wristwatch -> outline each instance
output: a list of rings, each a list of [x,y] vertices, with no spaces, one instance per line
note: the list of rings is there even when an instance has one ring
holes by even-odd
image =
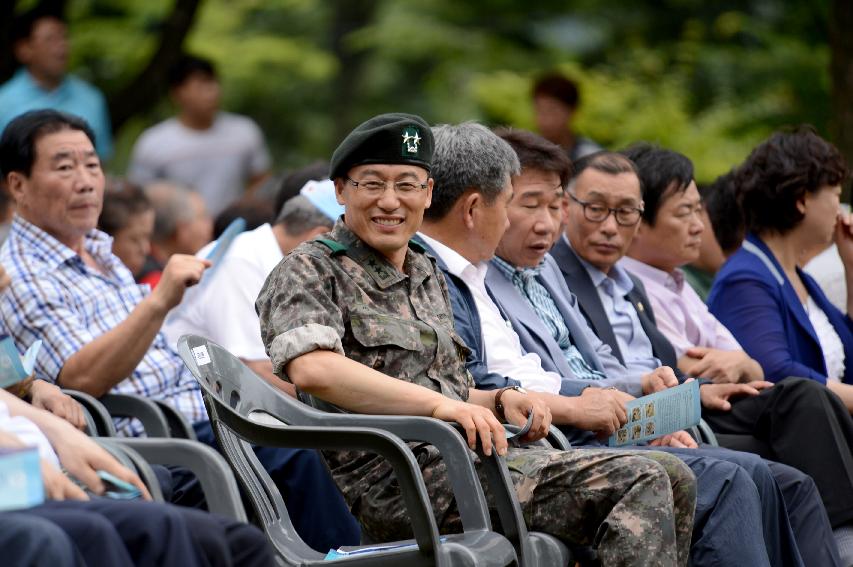
[[[527,391],[523,388],[519,386],[511,386],[507,387],[501,388],[496,392],[494,400],[495,410],[496,415],[502,423],[506,423],[506,418],[503,404],[501,400],[504,393],[509,390],[514,390],[527,395]]]

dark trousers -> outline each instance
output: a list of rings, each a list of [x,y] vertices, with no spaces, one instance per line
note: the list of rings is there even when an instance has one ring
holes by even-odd
[[[49,501],[37,507],[15,512],[51,522],[67,534],[86,565],[121,565],[195,567],[265,567],[274,565],[272,549],[264,534],[255,527],[201,511],[160,503],[137,501],[117,501],[104,498],[95,498],[87,502],[61,501]]]
[[[766,449],[769,454],[761,453],[765,457],[796,468],[812,477],[816,485],[833,528],[853,522],[853,420],[841,400],[823,385],[809,379],[788,378],[757,395],[736,400],[729,412],[705,411],[702,415],[716,433],[754,436]],[[721,444],[727,443],[725,436],[720,437]]]
[[[303,540],[315,550],[322,552],[341,546],[360,544],[360,526],[350,512],[319,453],[313,450],[265,447],[255,446],[255,454],[280,491],[295,529]],[[194,425],[199,440],[218,449],[210,423],[205,420]]]
[[[150,566],[201,567],[205,565],[187,525],[177,507],[157,503],[116,501],[105,499],[95,499],[87,502],[69,501],[51,501],[19,513],[49,521],[66,533],[87,565],[131,566]]]
[[[768,465],[758,456],[717,448],[704,446],[697,449],[646,447],[651,450],[661,450],[676,455],[686,463],[697,477],[697,503],[690,560],[692,565],[761,565],[784,566],[812,565],[801,557],[789,520],[784,498]],[[820,508],[820,501],[816,499],[811,504]]]
[[[74,544],[68,535],[60,527],[46,519],[30,514],[24,511],[0,512],[0,556],[6,565],[37,567],[86,567]]]

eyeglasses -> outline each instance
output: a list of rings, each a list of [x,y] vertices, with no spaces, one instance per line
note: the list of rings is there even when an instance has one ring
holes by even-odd
[[[603,204],[585,201],[578,199],[573,193],[568,193],[569,197],[583,208],[584,217],[589,221],[599,223],[604,222],[612,212],[617,223],[622,226],[635,226],[640,220],[643,212],[643,208],[625,206],[614,208],[610,208]]]
[[[346,181],[350,183],[366,195],[373,197],[382,196],[390,183],[398,196],[409,196],[427,188],[428,183],[418,183],[406,181],[396,182],[388,182],[377,180],[370,180],[356,181],[346,176]]]

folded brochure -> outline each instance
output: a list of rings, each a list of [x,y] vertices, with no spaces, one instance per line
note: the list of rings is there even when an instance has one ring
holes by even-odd
[[[610,447],[634,444],[650,440],[697,425],[701,417],[701,403],[698,381],[694,380],[675,387],[630,401],[626,405],[628,419],[625,425],[610,436],[608,443]]]
[[[0,388],[5,388],[22,381],[32,375],[37,357],[42,345],[42,340],[37,340],[33,343],[22,357],[20,355],[11,337],[6,337],[0,341]]]

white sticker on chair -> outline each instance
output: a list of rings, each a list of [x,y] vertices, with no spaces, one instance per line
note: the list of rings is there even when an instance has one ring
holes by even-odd
[[[192,352],[194,356],[196,363],[200,366],[206,365],[212,362],[211,361],[209,354],[205,345],[202,345],[197,347],[192,348]]]

